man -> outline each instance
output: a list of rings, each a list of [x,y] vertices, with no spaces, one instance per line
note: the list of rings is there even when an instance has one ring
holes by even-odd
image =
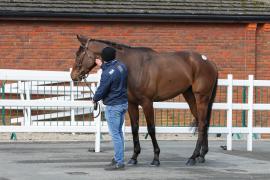
[[[124,116],[128,106],[127,99],[127,69],[125,65],[119,61],[115,59],[116,55],[116,50],[110,47],[107,47],[102,50],[101,56],[102,60],[96,58],[96,64],[102,68],[102,72],[101,77],[100,84],[93,98],[94,103],[100,101],[98,100],[103,100],[103,102],[106,106],[105,113],[105,117],[107,121],[110,133],[112,138],[114,149],[114,156],[109,166],[104,170],[117,170],[124,169],[124,140],[123,136],[122,127],[124,120]]]

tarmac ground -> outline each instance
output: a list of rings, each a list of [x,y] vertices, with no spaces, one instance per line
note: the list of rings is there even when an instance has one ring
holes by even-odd
[[[98,153],[88,151],[89,147],[94,149],[94,142],[80,142],[76,141],[68,142],[0,142],[0,180],[76,180],[105,180],[109,179],[116,180],[170,180],[183,179],[187,180],[200,179],[208,180],[213,179],[224,180],[222,179],[238,180],[247,179],[266,180],[270,180],[270,141],[257,140],[253,142],[253,152],[246,152],[246,141],[233,141],[233,151],[229,151],[223,150],[220,146],[225,145],[225,140],[213,140],[209,141],[209,151],[206,157],[206,162],[202,164],[197,164],[191,167],[185,165],[188,158],[192,153],[194,149],[196,141],[192,140],[162,140],[158,142],[161,150],[160,158],[161,164],[159,167],[151,167],[150,163],[153,157],[153,150],[151,141],[145,140],[141,142],[141,153],[138,159],[138,165],[134,166],[126,166],[125,170],[121,171],[105,171],[104,167],[111,159],[113,152],[111,141],[102,142],[101,148],[102,152]],[[131,157],[133,150],[133,145],[132,141],[126,141],[126,146],[125,157],[126,161]]]

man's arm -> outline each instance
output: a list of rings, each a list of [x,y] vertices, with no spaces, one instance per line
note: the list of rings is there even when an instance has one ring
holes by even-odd
[[[101,99],[105,98],[108,93],[110,89],[111,83],[111,78],[110,76],[106,74],[102,74],[99,87],[97,89],[93,98],[93,101],[96,102],[100,101]]]

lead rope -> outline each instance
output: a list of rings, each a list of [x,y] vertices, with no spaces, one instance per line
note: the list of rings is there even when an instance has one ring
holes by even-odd
[[[99,109],[98,113],[95,117],[94,114],[94,112],[92,111],[93,112],[89,112],[93,114],[93,118],[95,118],[99,116],[101,112],[101,107],[99,103],[98,102],[94,102],[94,109],[92,110],[95,110]],[[87,84],[87,79],[86,81],[87,76],[85,76],[84,80],[85,84],[89,89],[91,94],[93,94],[94,96],[94,93],[91,88],[92,87]],[[90,94],[90,100],[92,100],[92,98]]]

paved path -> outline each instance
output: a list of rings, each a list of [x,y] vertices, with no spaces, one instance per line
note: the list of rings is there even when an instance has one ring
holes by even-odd
[[[202,179],[208,180],[210,179],[217,180],[228,179],[232,180],[253,179],[259,180],[261,179],[270,180],[270,141],[254,141],[254,152],[246,152],[246,142],[242,141],[234,141],[233,146],[234,150],[230,152],[221,149],[219,145],[224,145],[224,141],[209,141],[210,151],[207,156],[207,162],[203,164],[198,164],[193,167],[184,166],[186,161],[193,151],[195,145],[195,141],[159,141],[161,152],[160,158],[161,162],[161,167],[150,167],[149,164],[152,160],[153,154],[152,146],[150,141],[141,141],[142,152],[139,158],[139,164],[135,167],[127,167],[125,171],[109,172],[103,170],[104,166],[111,159],[112,151],[110,142],[103,142],[101,147],[103,151],[99,153],[88,152],[87,150],[91,144],[93,148],[93,142],[89,143],[85,142],[58,142],[26,143],[0,143],[0,180],[90,180],[103,180],[107,179],[118,180],[149,180]],[[132,142],[128,141],[126,145],[126,160],[132,155]]]

